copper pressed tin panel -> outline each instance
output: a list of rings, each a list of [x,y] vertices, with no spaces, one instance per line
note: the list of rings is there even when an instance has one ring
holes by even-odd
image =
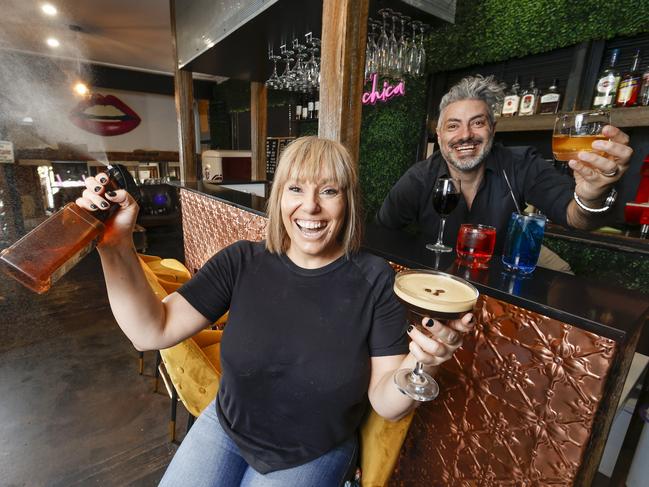
[[[616,342],[482,294],[476,309],[477,324],[475,332],[465,338],[463,346],[440,370],[437,377],[441,390],[439,398],[418,408],[389,486],[480,486],[571,486],[583,459],[597,409],[602,399],[607,375],[616,351]]]
[[[181,190],[180,195],[182,214],[185,257],[186,267],[194,274],[210,257],[223,248],[240,240],[246,240],[257,241],[265,238],[266,218],[223,202],[186,190]]]

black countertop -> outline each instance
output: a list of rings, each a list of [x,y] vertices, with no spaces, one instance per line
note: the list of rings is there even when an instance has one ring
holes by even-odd
[[[609,233],[598,231],[589,231],[573,229],[567,229],[555,224],[547,224],[545,231],[546,235],[576,243],[582,243],[596,247],[631,253],[643,256],[649,256],[649,239],[645,239],[639,238],[639,230],[635,229],[627,234],[623,233]]]
[[[456,264],[454,253],[437,254],[426,249],[425,245],[430,238],[423,236],[414,236],[404,232],[392,231],[371,224],[366,226],[363,248],[386,259],[409,268],[436,269],[462,277],[474,284],[482,293],[563,322],[617,341],[624,340],[634,330],[649,318],[649,296],[613,286],[606,286],[578,277],[541,268],[537,268],[529,277],[519,276],[505,271],[499,257],[494,255],[487,270],[471,270]],[[212,197],[216,199],[265,217],[266,198],[212,185],[204,185],[199,182],[179,184],[175,186]]]
[[[238,208],[252,212],[261,216],[266,216],[266,206],[267,198],[260,197],[253,194],[239,191],[223,187],[213,184],[205,184],[201,181],[194,183],[169,183],[178,188],[189,190],[196,193],[208,195],[216,199],[232,205]]]
[[[457,264],[454,252],[443,254],[434,253],[424,248],[430,239],[425,236],[414,236],[404,232],[392,231],[370,224],[366,228],[363,248],[386,259],[410,268],[436,269],[462,277],[474,284],[480,292],[493,297],[615,340],[621,340],[629,333],[649,319],[649,296],[621,288],[594,283],[579,277],[538,267],[530,276],[521,276],[506,271],[498,255],[494,256],[486,270],[472,270]]]

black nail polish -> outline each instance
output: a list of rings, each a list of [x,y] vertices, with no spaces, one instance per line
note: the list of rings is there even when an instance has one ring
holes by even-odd
[[[426,326],[429,327],[433,327],[434,325],[434,321],[433,319],[429,319],[426,323]]]
[[[98,186],[94,188],[95,193],[96,192],[99,192],[101,190],[101,186]]]
[[[407,332],[410,333],[413,329],[413,325],[409,325],[407,329]]]
[[[92,204],[91,203],[90,208],[94,210],[98,209],[98,208],[95,204]]]
[[[109,191],[108,190],[107,195],[111,197],[115,197],[116,196],[116,192],[114,191]]]
[[[98,180],[103,184],[105,184],[107,182],[107,178],[103,177]]]
[[[108,206],[108,203],[104,202],[100,202],[102,203],[100,204],[102,208],[108,208],[109,204]]]

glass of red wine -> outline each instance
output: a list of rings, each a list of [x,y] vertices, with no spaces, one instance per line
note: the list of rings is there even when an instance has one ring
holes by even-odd
[[[425,248],[437,252],[450,252],[452,247],[444,245],[443,240],[444,230],[447,216],[454,210],[459,202],[461,195],[461,184],[459,180],[446,177],[438,178],[433,189],[433,206],[435,210],[440,216],[441,220],[439,230],[437,242],[434,244],[427,244]]]

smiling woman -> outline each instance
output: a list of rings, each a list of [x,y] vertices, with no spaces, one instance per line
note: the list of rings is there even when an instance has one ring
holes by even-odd
[[[298,139],[289,145],[283,152],[276,172],[268,206],[269,220],[267,246],[270,251],[276,253],[285,253],[299,265],[307,268],[324,266],[343,254],[358,251],[361,235],[361,219],[359,215],[359,199],[356,169],[349,154],[343,146],[335,142],[311,136]]]

